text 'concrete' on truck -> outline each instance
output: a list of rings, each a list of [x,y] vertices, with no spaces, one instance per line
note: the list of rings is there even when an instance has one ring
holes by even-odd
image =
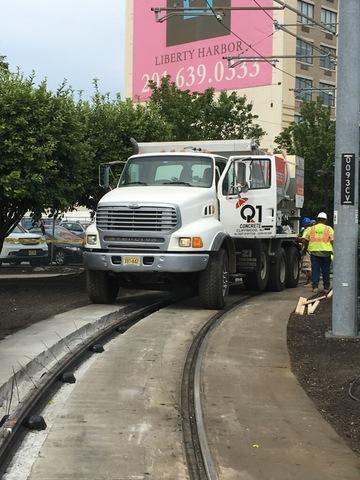
[[[157,284],[160,280],[167,285],[184,278],[195,285],[203,304],[206,308],[222,308],[231,283],[241,277],[248,289],[280,291],[286,287],[294,287],[298,284],[300,258],[296,242],[299,230],[300,209],[303,204],[303,185],[304,177],[303,160],[298,157],[284,157],[263,154],[250,139],[225,141],[210,141],[136,144],[138,152],[127,160],[116,188],[107,193],[99,202],[96,214],[96,222],[87,228],[84,257],[89,295],[94,303],[108,303],[114,301],[121,285]],[[106,183],[109,176],[109,164],[101,167]]]

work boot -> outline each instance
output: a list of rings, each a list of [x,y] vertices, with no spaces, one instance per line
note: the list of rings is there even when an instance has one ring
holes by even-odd
[[[331,290],[328,286],[328,288],[324,288],[323,293],[327,295],[330,291]]]
[[[313,285],[312,292],[314,293],[318,293],[319,289],[318,291],[318,287],[314,286]]]

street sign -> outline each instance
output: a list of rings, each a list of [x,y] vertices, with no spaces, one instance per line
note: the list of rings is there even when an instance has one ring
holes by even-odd
[[[355,197],[355,186],[356,182],[355,175],[355,154],[351,153],[352,154],[342,154],[341,157],[341,205],[354,205]]]

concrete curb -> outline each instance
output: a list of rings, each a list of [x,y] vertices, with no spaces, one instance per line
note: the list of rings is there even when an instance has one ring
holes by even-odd
[[[84,269],[80,269],[77,271],[72,270],[68,272],[48,272],[42,269],[38,271],[36,269],[32,272],[21,271],[10,273],[2,273],[0,269],[0,280],[28,279],[51,278],[69,276],[67,277],[75,276],[79,276],[84,273]],[[35,268],[41,268],[40,266]]]
[[[44,351],[34,357],[25,365],[21,365],[15,373],[9,377],[8,381],[4,383],[0,386],[0,408],[3,415],[14,412],[20,404],[27,396],[44,374],[65,356],[71,350],[90,338],[97,332],[116,322],[123,315],[130,309],[125,305],[118,308],[116,311],[103,315],[93,322],[90,322],[75,330],[63,338],[59,338],[59,341],[52,345],[48,345],[48,350],[44,344]],[[12,398],[10,409],[9,404],[11,396]],[[0,438],[3,436],[0,428]]]

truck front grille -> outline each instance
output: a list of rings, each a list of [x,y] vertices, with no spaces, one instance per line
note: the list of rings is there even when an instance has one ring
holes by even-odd
[[[146,237],[138,236],[140,237],[118,236],[110,236],[105,234],[103,239],[105,245],[113,251],[152,251],[159,250],[164,247],[165,238],[159,237]]]
[[[134,231],[171,232],[178,224],[177,212],[174,207],[156,206],[141,206],[136,209],[132,209],[126,206],[99,206],[96,215],[96,222],[97,226],[100,230],[117,231]]]

